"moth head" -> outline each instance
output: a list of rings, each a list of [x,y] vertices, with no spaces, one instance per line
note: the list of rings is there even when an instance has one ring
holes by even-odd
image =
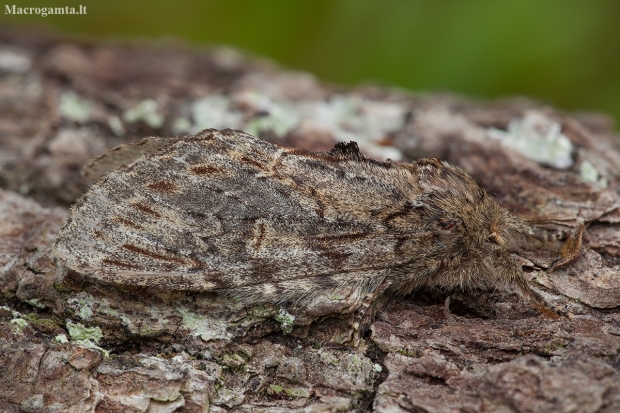
[[[498,205],[475,181],[472,177],[459,168],[435,159],[425,159],[416,162],[414,170],[417,181],[414,183],[424,189],[423,194],[416,200],[418,205],[424,206],[429,210],[428,217],[432,223],[432,228],[439,237],[450,236],[457,237],[459,242],[469,248],[478,248],[487,244],[501,248],[505,248],[521,223],[513,218],[509,212]]]
[[[486,245],[501,248],[505,248],[514,236],[513,225],[513,217],[508,211],[501,207],[493,200],[485,194],[486,198],[484,204],[483,218],[480,226],[479,241]]]

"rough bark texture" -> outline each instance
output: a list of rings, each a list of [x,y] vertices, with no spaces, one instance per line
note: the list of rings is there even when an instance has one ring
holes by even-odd
[[[441,95],[418,96],[404,91],[365,87],[349,90],[319,83],[309,74],[287,71],[227,49],[196,51],[177,45],[82,43],[43,33],[0,30],[0,301],[0,411],[109,412],[325,412],[348,411],[411,412],[620,412],[620,252],[619,143],[609,120],[602,115],[566,114],[542,104],[522,99],[482,102]],[[50,248],[71,203],[91,185],[78,173],[84,164],[110,147],[150,135],[165,136],[193,133],[206,127],[243,129],[271,141],[313,149],[329,149],[336,141],[354,139],[371,156],[402,159],[435,156],[462,167],[502,205],[528,221],[566,229],[586,220],[584,253],[576,263],[551,273],[545,272],[561,246],[529,242],[514,250],[536,289],[563,317],[548,320],[510,291],[473,291],[449,295],[426,291],[406,299],[395,299],[376,309],[356,346],[351,314],[295,314],[295,318],[268,307],[249,308],[213,293],[188,293],[106,285],[60,268]]]

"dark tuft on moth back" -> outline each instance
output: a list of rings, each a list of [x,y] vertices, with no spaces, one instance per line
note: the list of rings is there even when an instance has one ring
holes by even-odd
[[[358,144],[353,141],[347,142],[349,143],[341,142],[338,143],[328,152],[332,155],[339,156],[346,156],[361,157],[363,156],[359,149]]]
[[[375,160],[364,156],[355,142],[339,143],[329,152],[314,152],[271,144],[240,131],[210,129],[193,136],[168,139],[150,138],[115,150],[93,162],[91,170],[101,172],[106,168],[97,162],[116,165],[123,160],[127,162],[105,176],[76,202],[56,241],[55,253],[68,268],[103,280],[124,284],[195,290],[219,290],[249,302],[300,303],[345,291],[359,303],[384,293],[403,295],[420,288],[461,289],[477,287],[506,288],[514,285],[521,294],[540,304],[542,300],[530,289],[520,267],[512,260],[509,249],[513,239],[532,236],[542,238],[540,230],[533,228],[498,205],[466,172],[432,157],[408,163]],[[574,262],[581,247],[582,224],[567,242],[553,268]]]

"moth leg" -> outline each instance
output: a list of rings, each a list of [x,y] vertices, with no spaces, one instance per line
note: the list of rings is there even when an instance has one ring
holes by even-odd
[[[447,318],[452,314],[450,310],[450,305],[452,296],[450,295],[448,295],[444,301],[444,306],[443,310],[446,317]]]
[[[537,310],[541,312],[544,317],[548,318],[557,319],[560,315],[546,304],[542,296],[533,290],[524,275],[522,270],[510,257],[505,254],[502,254],[496,258],[495,264],[503,268],[508,269],[509,273],[507,278],[506,287],[511,284],[515,286],[522,299],[524,299],[531,303]]]
[[[520,292],[523,297],[528,299],[532,304],[545,318],[552,319],[556,319],[560,318],[560,314],[548,306],[540,295],[531,289],[526,279],[522,275],[517,277],[515,281],[518,288]]]
[[[387,277],[391,270],[386,270],[377,277],[378,283],[374,290],[368,291],[362,303],[355,313],[355,317],[353,319],[353,328],[355,331],[353,339],[354,345],[357,346],[361,338],[360,326],[368,310],[378,297],[382,296],[392,284],[388,281]]]
[[[585,224],[582,220],[577,226],[575,230],[566,240],[562,247],[558,256],[547,271],[547,273],[550,273],[557,269],[568,265],[576,261],[582,253],[582,238]],[[555,319],[559,318],[559,314],[547,306],[542,299],[542,298],[530,290],[530,295],[534,297],[531,301],[538,310],[547,318]]]
[[[548,274],[557,269],[570,264],[577,260],[581,254],[582,250],[582,239],[585,223],[580,221],[573,233],[562,231],[557,231],[553,237],[546,234],[540,229],[531,227],[530,233],[523,231],[524,234],[534,236],[539,239],[548,241],[553,238],[565,240],[559,254],[547,271]],[[536,309],[540,311],[544,317],[549,318],[556,319],[560,317],[559,313],[548,306],[542,297],[531,289],[527,282],[522,275],[517,275],[514,280],[522,296],[530,301]]]
[[[582,250],[581,248],[583,243],[582,238],[585,224],[582,220],[577,226],[573,234],[571,234],[565,242],[561,249],[558,257],[556,258],[547,272],[549,273],[557,269],[575,262],[581,254]]]

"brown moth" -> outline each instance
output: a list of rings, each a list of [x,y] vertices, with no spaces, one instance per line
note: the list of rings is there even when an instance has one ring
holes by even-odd
[[[530,226],[501,207],[462,170],[433,158],[406,163],[370,159],[361,154],[355,142],[337,144],[330,152],[315,152],[278,146],[236,130],[206,130],[195,136],[169,139],[150,138],[109,151],[89,168],[91,177],[106,172],[99,165],[129,163],[106,175],[76,202],[55,243],[55,254],[66,266],[81,273],[113,283],[196,291],[217,290],[252,302],[299,303],[346,288],[361,297],[373,298],[384,293],[402,295],[423,287],[449,289],[479,287],[506,288],[514,284],[522,295],[541,304],[541,298],[530,289],[520,267],[513,261],[506,246],[514,237],[545,237],[544,231]],[[575,259],[581,244],[582,223],[552,268],[564,265]]]

